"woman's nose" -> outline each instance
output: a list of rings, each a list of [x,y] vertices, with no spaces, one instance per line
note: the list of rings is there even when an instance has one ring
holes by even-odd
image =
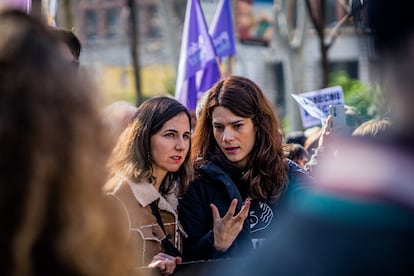
[[[234,133],[233,130],[229,128],[225,128],[223,132],[223,141],[225,142],[232,141],[234,137]]]

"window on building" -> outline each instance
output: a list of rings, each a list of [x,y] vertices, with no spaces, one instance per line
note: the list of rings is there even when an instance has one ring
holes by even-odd
[[[150,21],[148,32],[148,36],[151,38],[157,38],[161,37],[161,32],[162,34],[161,27],[161,20],[156,6],[149,6],[148,13],[149,13]]]
[[[346,73],[350,78],[355,79],[359,79],[358,61],[339,61],[337,62],[331,62],[330,64],[331,72],[337,72],[342,71]]]
[[[105,19],[106,35],[105,35],[107,39],[113,39],[118,38],[120,34],[119,29],[120,31],[120,9],[118,8],[110,8],[105,11]]]
[[[338,22],[337,5],[338,5],[337,0],[328,0],[327,2],[326,0],[326,5],[325,9],[326,15],[326,25],[329,27],[333,27]]]
[[[140,35],[144,38],[157,38],[161,37],[161,20],[159,17],[158,11],[156,5],[147,5],[141,7],[137,11],[137,17],[139,21],[140,33]]]
[[[94,10],[86,10],[85,13],[85,23],[84,27],[86,38],[89,40],[95,40],[98,38],[97,35],[97,12]]]

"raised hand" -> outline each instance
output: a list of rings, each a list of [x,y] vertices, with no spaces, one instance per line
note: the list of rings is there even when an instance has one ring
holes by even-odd
[[[250,200],[246,199],[245,203],[242,207],[239,213],[235,216],[235,212],[238,200],[237,199],[233,199],[229,208],[226,214],[221,218],[217,208],[214,204],[210,204],[212,211],[214,223],[213,229],[214,241],[214,246],[217,250],[225,252],[232,244],[242,229],[244,221],[248,217],[250,204]]]
[[[332,127],[332,123],[333,119],[332,115],[329,115],[327,118],[327,120],[322,128],[322,131],[319,139],[318,146],[320,147],[325,146],[326,142],[326,141],[333,130]]]

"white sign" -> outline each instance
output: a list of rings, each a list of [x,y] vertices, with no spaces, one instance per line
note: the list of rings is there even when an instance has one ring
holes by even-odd
[[[292,94],[292,97],[299,103],[303,127],[306,128],[323,124],[329,114],[329,105],[341,104],[345,105],[343,91],[341,86],[336,86],[319,90],[302,93],[296,95]]]

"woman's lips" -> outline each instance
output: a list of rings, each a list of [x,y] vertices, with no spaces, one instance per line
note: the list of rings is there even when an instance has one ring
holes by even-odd
[[[180,162],[182,159],[182,157],[180,156],[172,156],[171,159],[175,162]]]
[[[226,147],[224,148],[227,153],[232,154],[236,153],[236,151],[240,148],[238,147]]]

